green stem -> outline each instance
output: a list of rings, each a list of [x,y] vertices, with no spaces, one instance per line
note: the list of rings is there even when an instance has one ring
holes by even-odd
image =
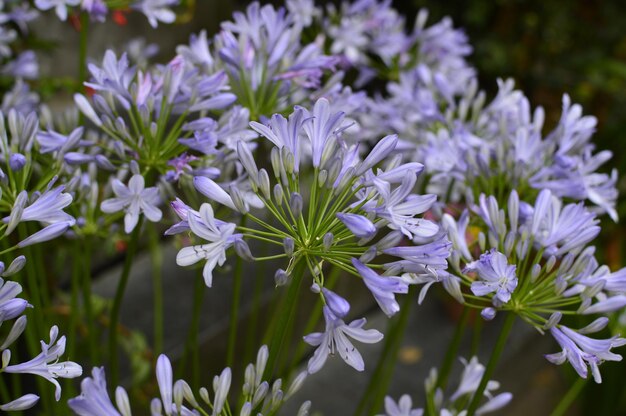
[[[123,268],[120,280],[117,287],[110,315],[109,330],[109,347],[111,375],[111,385],[118,385],[119,377],[118,348],[118,325],[121,306],[132,266],[134,256],[137,248],[142,222],[142,218],[140,218],[132,233],[126,254]]]
[[[83,246],[84,252],[82,258],[83,265],[81,287],[82,285],[82,294],[85,314],[87,322],[87,327],[89,347],[89,350],[92,366],[99,362],[99,346],[97,340],[97,336],[98,332],[96,328],[95,318],[92,305],[92,283],[91,268],[92,242],[88,236],[83,242]]]
[[[306,267],[306,262],[301,258],[295,266],[291,276],[291,281],[283,304],[281,308],[277,309],[277,314],[273,315],[276,322],[271,339],[269,349],[269,357],[266,366],[264,377],[265,380],[271,379],[274,374],[277,359],[280,355],[285,339],[286,332],[291,320],[294,319],[295,307],[300,284],[303,278]]]
[[[80,30],[79,45],[78,68],[78,86],[77,91],[81,93],[85,93],[85,88],[84,83],[87,79],[87,61],[88,39],[89,19],[89,15],[85,12],[80,12]],[[79,126],[84,123],[85,118],[81,111],[79,114]]]
[[[260,314],[261,302],[261,296],[263,292],[263,285],[267,262],[261,262],[256,264],[256,274],[253,275],[254,281],[254,289],[252,301],[252,307],[250,315],[250,319],[247,330],[244,358],[243,362],[245,363],[249,362],[253,359],[254,349],[257,343],[258,331],[258,318]],[[267,254],[268,245],[262,245],[260,248],[260,254]]]
[[[470,308],[464,305],[462,313],[458,321],[452,340],[449,345],[439,372],[439,376],[437,382],[437,387],[445,389],[450,372],[454,362],[457,356],[460,345],[470,314]]]
[[[376,414],[378,409],[380,408],[387,393],[389,383],[394,370],[399,348],[408,322],[410,307],[415,301],[414,295],[415,291],[415,286],[411,286],[407,295],[404,300],[399,313],[395,319],[389,321],[383,349],[367,387],[360,401],[354,414],[356,416],[363,414]],[[369,412],[365,412],[369,405]]]
[[[192,318],[189,326],[187,338],[185,343],[184,352],[180,365],[177,370],[176,378],[181,378],[181,373],[185,368],[190,353],[192,362],[192,370],[191,385],[194,390],[198,390],[200,379],[198,333],[199,333],[200,315],[202,303],[205,291],[205,285],[202,273],[202,268],[199,268],[194,285],[193,295]]]
[[[494,371],[501,354],[504,349],[509,334],[511,330],[516,317],[515,313],[508,313],[506,317],[498,338],[494,347],[490,358],[478,388],[475,392],[468,409],[467,416],[473,416],[483,397],[483,394],[488,382]]]
[[[563,416],[573,403],[579,394],[586,384],[587,380],[582,378],[577,378],[576,382],[574,383],[565,395],[551,414],[551,416]]]
[[[154,354],[159,355],[163,350],[163,286],[162,275],[163,255],[158,234],[154,226],[149,227],[149,247],[152,263],[153,293],[154,336]]]
[[[228,337],[228,341],[226,365],[227,366],[232,368],[234,362],[236,342],[237,334],[238,314],[240,303],[242,281],[243,263],[241,257],[237,256],[235,261],[234,272],[233,290],[230,315],[230,324]]]

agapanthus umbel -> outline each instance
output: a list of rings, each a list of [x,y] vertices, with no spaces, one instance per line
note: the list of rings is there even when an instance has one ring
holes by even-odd
[[[245,217],[247,223],[256,227],[238,226],[233,222],[219,223],[211,217],[204,220],[216,223],[216,229],[229,231],[202,236],[192,226],[201,216],[177,200],[173,205],[183,221],[171,229],[170,233],[185,231],[191,226],[192,232],[212,244],[184,248],[179,255],[196,259],[206,258],[210,269],[223,258],[225,250],[232,245],[240,256],[249,259],[253,256],[246,242],[255,239],[284,249],[284,253],[266,257],[289,259],[288,265],[277,274],[277,282],[284,285],[289,279],[301,281],[306,270],[310,272],[316,292],[328,306],[341,303],[328,298],[330,292],[325,286],[328,269],[334,267],[342,269],[363,280],[383,310],[390,316],[400,310],[394,295],[408,292],[408,285],[417,282],[415,278],[403,279],[396,274],[412,271],[417,276],[436,276],[445,269],[450,246],[433,222],[417,217],[429,209],[436,198],[413,194],[412,190],[422,166],[416,163],[402,163],[400,154],[394,155],[397,139],[394,135],[383,138],[369,152],[361,156],[359,146],[346,143],[341,135],[345,127],[343,114],[332,112],[328,100],[319,99],[312,111],[298,106],[290,116],[275,115],[265,124],[253,123],[252,127],[271,143],[270,159],[273,181],[266,169],[258,167],[248,143],[242,141],[237,144],[238,161],[248,178],[244,180],[218,182],[205,178],[198,178],[194,181],[197,190],[214,201]],[[329,310],[326,319],[329,330],[343,326],[329,316],[338,312]],[[384,265],[375,260],[383,254],[402,258]],[[266,214],[258,215],[254,210],[264,206]],[[229,241],[235,230],[239,230],[237,241]],[[405,238],[411,242],[405,247],[397,247]],[[319,356],[317,362],[324,363],[325,357]],[[328,354],[329,349],[318,350]],[[213,248],[219,242],[219,250]],[[256,257],[257,261],[267,259]],[[208,212],[205,204],[202,209]]]
[[[620,360],[621,356],[611,353],[610,348],[623,345],[623,339],[615,337],[608,340],[595,340],[557,323],[562,315],[590,315],[618,310],[626,306],[626,292],[618,282],[623,270],[611,274],[606,266],[600,267],[594,256],[595,248],[588,245],[600,231],[594,214],[588,211],[582,204],[565,204],[547,189],[539,193],[534,206],[520,201],[515,190],[510,194],[506,206],[501,208],[494,197],[481,195],[477,206],[473,207],[474,217],[464,213],[458,223],[450,214],[444,214],[443,223],[454,246],[451,262],[452,272],[472,294],[466,291],[459,294],[468,306],[481,309],[484,319],[492,319],[499,311],[515,314],[542,333],[548,329],[563,348],[563,353],[548,355],[550,361],[561,364],[566,358],[583,378],[588,374],[584,362],[591,366],[596,382],[601,380],[597,367],[603,360]],[[465,230],[470,219],[482,230],[478,235],[467,234]],[[478,261],[472,258],[480,253]]]
[[[245,13],[237,12],[233,15],[234,21],[222,22],[222,31],[214,39],[215,58],[210,59],[227,71],[232,87],[240,102],[251,111],[253,118],[279,112],[287,111],[292,105],[308,101],[308,96],[322,85],[322,79],[325,74],[333,71],[340,62],[339,58],[323,54],[322,38],[301,46],[302,26],[298,24],[297,16],[287,12],[284,8],[275,9],[272,5],[261,6],[257,1],[248,6]],[[194,55],[210,65],[207,58],[211,55],[205,42],[203,46],[198,38],[192,38],[189,50],[195,50]]]

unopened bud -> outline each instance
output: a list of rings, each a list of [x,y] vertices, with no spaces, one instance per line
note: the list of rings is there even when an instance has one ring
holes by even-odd
[[[269,176],[266,170],[264,169],[260,169],[258,173],[258,186],[265,199],[269,200],[271,197],[270,183]]]
[[[329,251],[334,241],[334,236],[332,233],[328,232],[323,237],[323,246],[325,251]]]
[[[274,147],[273,147],[270,154],[270,158],[275,178],[277,178],[277,179],[281,177],[282,165],[280,155],[278,148]]]
[[[318,187],[323,187],[326,182],[328,178],[328,171],[326,170],[321,170],[318,174]]]
[[[284,193],[281,185],[276,183],[273,189],[274,198],[277,205],[281,205],[283,203]]]
[[[303,206],[303,201],[302,197],[299,193],[295,192],[292,192],[290,198],[289,203],[291,211],[294,217],[297,218],[302,214]]]
[[[274,277],[276,286],[281,286],[285,285],[288,281],[288,274],[282,269],[278,269],[276,272]]]
[[[285,237],[283,241],[284,250],[288,257],[292,257],[294,252],[295,244],[293,239],[289,237]]]
[[[234,244],[235,252],[243,259],[247,261],[254,261],[254,258],[248,245],[244,240],[240,239],[236,239]]]

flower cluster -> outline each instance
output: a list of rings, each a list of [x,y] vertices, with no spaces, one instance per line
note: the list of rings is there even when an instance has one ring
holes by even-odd
[[[607,360],[621,360],[621,356],[611,353],[610,349],[625,344],[626,340],[617,336],[606,340],[594,340],[583,335],[600,330],[607,322],[605,318],[599,318],[588,328],[577,332],[560,323],[563,315],[590,315],[615,311],[626,306],[626,293],[620,282],[623,270],[611,274],[607,266],[600,266],[594,256],[595,248],[589,244],[601,230],[594,215],[580,203],[563,205],[562,201],[549,190],[543,189],[533,205],[520,201],[516,191],[511,193],[504,208],[500,208],[495,197],[481,196],[472,216],[465,210],[457,221],[450,214],[444,214],[443,222],[454,248],[451,258],[452,272],[471,293],[455,291],[453,296],[480,310],[484,319],[493,319],[497,311],[506,311],[517,315],[541,332],[548,330],[564,349],[563,353],[546,356],[550,361],[560,364],[567,358],[582,377],[588,377],[585,362],[591,366],[596,382],[602,381],[596,365]],[[467,228],[470,223],[470,217],[474,217],[485,231],[468,238]],[[478,259],[474,260],[475,253],[481,253]]]
[[[171,362],[166,355],[160,355],[157,360],[156,375],[160,397],[152,399],[150,409],[152,415],[181,415],[210,414],[216,416],[231,415],[237,410],[237,414],[244,416],[272,414],[300,388],[306,377],[306,373],[299,374],[292,382],[285,393],[282,389],[282,379],[277,379],[270,385],[268,381],[264,381],[264,373],[268,358],[268,346],[262,346],[258,352],[256,362],[246,367],[243,389],[244,401],[239,407],[229,404],[228,396],[231,386],[232,376],[231,369],[227,367],[213,379],[213,399],[205,386],[198,390],[199,401],[188,383],[182,379],[174,381]],[[107,388],[104,369],[100,367],[93,367],[92,376],[84,379],[81,384],[81,394],[69,400],[68,404],[77,415],[84,416],[118,415],[131,416],[131,407],[129,397],[125,389],[119,385],[115,391],[115,405],[111,400]],[[300,406],[297,416],[307,416],[311,402],[305,402]],[[207,406],[212,411],[205,410]]]

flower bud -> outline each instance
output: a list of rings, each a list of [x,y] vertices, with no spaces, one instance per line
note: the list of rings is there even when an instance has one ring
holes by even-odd
[[[301,216],[303,208],[303,201],[302,196],[298,193],[296,192],[292,192],[289,201],[290,209],[293,215],[296,219]]]
[[[277,205],[281,205],[283,201],[284,195],[284,193],[281,185],[279,184],[275,184],[273,190],[274,199]]]
[[[244,240],[240,239],[236,239],[234,245],[235,251],[239,257],[240,257],[244,260],[249,261],[254,261],[254,257],[251,253],[251,251],[248,245]]]
[[[14,153],[10,155],[9,160],[9,166],[11,170],[15,172],[19,171],[25,166],[26,162],[26,157],[23,155],[19,153]]]
[[[281,286],[285,285],[288,281],[288,274],[282,269],[278,269],[276,272],[274,277],[276,286]]]
[[[287,237],[283,239],[283,244],[285,252],[286,253],[288,257],[292,257],[294,252],[295,244],[293,239],[289,237]]]
[[[264,169],[260,169],[258,173],[258,187],[263,195],[265,199],[269,200],[271,198],[270,181],[269,176],[266,170]]]
[[[283,170],[280,155],[278,148],[274,147],[273,147],[270,154],[270,158],[275,178],[279,179],[281,176],[281,171]]]
[[[334,241],[334,236],[330,231],[323,236],[323,246],[325,251],[329,251]]]
[[[495,316],[496,315],[496,311],[495,309],[491,307],[486,307],[488,308],[484,308],[481,312],[481,315],[484,320],[488,321],[492,320]]]

